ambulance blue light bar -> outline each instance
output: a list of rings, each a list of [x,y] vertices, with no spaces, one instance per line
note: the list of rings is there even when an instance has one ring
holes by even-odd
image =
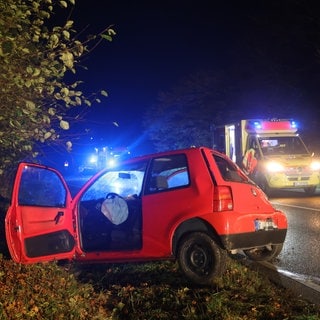
[[[295,129],[299,128],[297,126],[297,123],[294,121],[291,121],[291,128]]]
[[[296,132],[298,127],[296,122],[294,120],[272,119],[270,120],[244,120],[246,121],[246,125],[245,127],[248,132],[263,133],[288,132],[292,132],[290,133]]]
[[[260,121],[254,121],[254,125],[255,129],[262,129],[262,126]]]

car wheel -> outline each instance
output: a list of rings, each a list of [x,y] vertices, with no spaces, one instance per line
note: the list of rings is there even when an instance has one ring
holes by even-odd
[[[277,257],[280,253],[282,249],[283,245],[284,244],[278,244],[276,245],[270,245],[263,247],[254,248],[246,250],[243,250],[246,256],[250,259],[254,261],[271,261]]]
[[[184,237],[180,242],[177,258],[181,270],[188,279],[199,285],[207,285],[213,282],[215,278],[219,276],[224,272],[226,263],[226,251],[219,246],[212,237],[205,233],[199,232],[195,232]]]
[[[308,187],[304,188],[305,193],[308,195],[312,195],[314,194],[316,190],[316,186],[311,186],[313,187]]]

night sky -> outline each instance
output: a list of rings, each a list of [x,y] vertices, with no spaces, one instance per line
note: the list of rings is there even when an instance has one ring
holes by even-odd
[[[299,105],[303,104],[303,113],[308,108],[313,112],[317,107],[320,67],[319,58],[316,53],[316,46],[320,46],[320,23],[314,17],[319,13],[317,1],[283,1],[279,0],[253,1],[200,1],[125,1],[77,0],[75,9],[71,17],[75,22],[75,28],[78,32],[84,29],[84,33],[97,33],[111,24],[117,33],[112,43],[104,42],[81,62],[90,69],[76,73],[85,83],[85,90],[90,91],[105,89],[110,95],[99,105],[95,105],[87,116],[86,125],[91,128],[94,136],[109,144],[137,147],[139,153],[148,152],[149,144],[142,138],[143,130],[141,122],[144,111],[156,102],[158,93],[169,89],[178,83],[180,79],[198,70],[216,69],[221,71],[227,66],[240,66],[250,60],[251,47],[261,51],[261,63],[259,71],[263,73],[263,67],[277,61],[278,50],[280,58],[278,62],[291,76],[297,70],[303,93],[296,107],[299,115]],[[115,120],[119,127],[112,125]]]

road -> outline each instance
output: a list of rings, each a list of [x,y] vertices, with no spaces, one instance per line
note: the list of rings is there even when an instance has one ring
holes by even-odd
[[[318,188],[316,193],[313,197],[308,196],[302,191],[285,191],[278,193],[276,197],[269,198],[275,207],[285,212],[288,220],[288,230],[283,249],[277,260],[274,264],[281,269],[294,273],[302,278],[309,279],[320,284],[320,196],[320,189]]]

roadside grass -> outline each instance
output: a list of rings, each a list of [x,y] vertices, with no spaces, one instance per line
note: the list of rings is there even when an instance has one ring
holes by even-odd
[[[320,308],[302,299],[290,291],[271,282],[266,276],[234,259],[229,258],[226,273],[211,286],[203,287],[192,285],[180,274],[177,263],[167,262],[86,265],[49,263],[29,265],[15,264],[10,258],[4,235],[4,216],[0,215],[0,320],[80,320],[84,319],[97,320],[152,320],[156,319],[185,320],[266,320],[270,319],[283,320],[320,320]],[[0,203],[0,213],[5,212]]]
[[[229,258],[226,272],[223,277],[219,278],[213,286],[201,287],[192,285],[182,277],[175,262],[161,262],[145,263],[86,265],[49,263],[30,265],[21,265],[14,262],[4,256],[0,256],[0,319],[42,319],[51,320],[62,319],[94,319],[98,320],[145,319],[201,319],[232,320],[275,319],[316,320],[320,319],[320,311],[318,307],[301,299],[288,290],[274,284],[261,274],[244,265],[239,261]]]

